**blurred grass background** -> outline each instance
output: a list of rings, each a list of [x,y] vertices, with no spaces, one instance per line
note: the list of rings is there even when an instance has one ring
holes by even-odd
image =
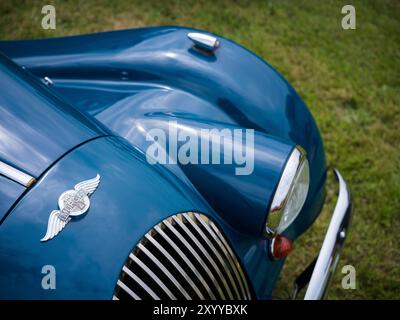
[[[287,78],[304,99],[314,115],[324,139],[328,163],[339,167],[352,189],[355,210],[350,234],[337,271],[328,294],[329,299],[400,299],[400,142],[400,1],[395,0],[329,1],[307,0],[233,1],[150,1],[106,1],[18,1],[0,0],[0,39],[24,39],[81,34],[108,30],[160,25],[180,25],[204,29],[234,40],[258,54],[270,63]],[[330,175],[327,202],[322,214],[311,229],[296,242],[294,252],[288,259],[275,293],[285,299],[291,293],[293,279],[318,252],[333,209],[336,188]],[[41,26],[41,7],[52,3],[57,9],[57,30],[43,30]],[[356,7],[357,29],[345,31],[341,27],[341,7],[351,3]],[[347,264],[353,265],[357,272],[357,290],[345,290],[341,288],[341,267]]]

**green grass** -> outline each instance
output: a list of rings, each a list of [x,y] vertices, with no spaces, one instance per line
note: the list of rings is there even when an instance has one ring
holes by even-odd
[[[41,7],[49,1],[20,1],[18,5],[14,1],[2,0],[0,4],[0,39],[22,39],[59,36],[153,25],[183,25],[208,30],[236,41],[258,54],[280,71],[298,91],[310,108],[320,128],[325,144],[327,158],[330,165],[338,166],[350,184],[354,199],[354,216],[350,234],[328,297],[332,299],[400,299],[400,160],[399,156],[400,90],[400,1],[319,1],[315,0],[293,1],[149,1],[50,1],[57,8],[57,27],[55,31],[41,29]],[[276,291],[276,295],[285,296],[290,291],[292,279],[318,251],[333,208],[336,189],[330,176],[330,187],[324,212],[311,229],[296,242],[294,253],[289,257]],[[341,27],[341,6],[353,2],[357,11],[357,30],[344,31]],[[341,267],[346,264],[354,265],[357,271],[357,290],[343,290],[341,286]]]

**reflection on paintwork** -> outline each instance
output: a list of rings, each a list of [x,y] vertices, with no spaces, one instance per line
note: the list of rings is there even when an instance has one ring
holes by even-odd
[[[43,90],[44,85],[14,64],[4,56],[0,55],[0,82],[2,86],[2,93],[0,97],[0,159],[5,161],[37,178],[41,173],[66,152],[80,143],[95,137],[105,134],[100,125],[90,120],[70,106],[62,102],[47,89]]]

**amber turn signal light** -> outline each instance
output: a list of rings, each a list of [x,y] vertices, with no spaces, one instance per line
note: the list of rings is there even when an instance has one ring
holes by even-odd
[[[273,258],[278,259],[279,259],[287,257],[292,250],[293,246],[291,240],[281,235],[276,235],[271,241],[271,254]]]

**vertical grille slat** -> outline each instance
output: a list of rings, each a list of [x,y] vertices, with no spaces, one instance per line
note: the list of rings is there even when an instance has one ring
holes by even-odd
[[[182,294],[186,299],[191,300],[190,296],[184,288],[160,261],[149,251],[140,243],[139,242],[138,248],[148,256],[161,270],[171,281]]]
[[[189,222],[196,230],[207,244],[211,250],[216,256],[218,261],[222,264],[227,275],[229,278],[231,286],[232,285],[236,295],[235,299],[241,299],[237,286],[230,268],[227,263],[226,259],[223,259],[223,258],[215,246],[211,242],[209,238],[206,235],[194,221],[186,214],[184,214],[185,217]]]
[[[222,242],[217,235],[210,227],[210,225],[205,222],[199,215],[195,213],[194,215],[196,219],[200,222],[209,233],[218,245],[228,259],[228,261],[232,269],[235,274],[237,281],[238,279],[239,284],[243,297],[247,297],[240,277],[239,276],[236,263],[232,260],[230,255]]]
[[[225,247],[228,251],[230,255],[230,259],[235,265],[240,275],[241,283],[245,285],[246,293],[249,300],[251,297],[250,291],[243,271],[240,265],[236,259],[234,254],[228,243],[227,243],[225,239],[214,224],[211,224],[211,226],[214,230],[214,231],[221,240],[225,246]]]
[[[196,293],[198,297],[199,298],[203,300],[205,299],[203,295],[196,285],[192,280],[182,268],[170,254],[152,237],[148,234],[145,235],[146,239],[150,240],[150,242],[157,247],[157,248],[174,266],[178,271],[185,279],[192,288]]]
[[[178,232],[174,226],[167,221],[164,221],[164,224],[174,233],[184,246],[188,247],[187,248],[190,252],[196,259],[196,260],[203,269],[214,284],[219,294],[220,299],[225,299],[225,297],[215,278],[208,267],[197,253],[183,236]],[[216,300],[216,298],[209,286],[205,283],[207,291],[209,292],[210,297],[214,300]],[[193,270],[197,271],[197,268]],[[204,278],[203,280],[203,281],[205,282]]]
[[[123,267],[112,298],[113,300],[172,299],[202,300],[207,299],[251,299],[252,295],[244,272],[235,254],[223,234],[213,221],[206,216],[195,212],[187,212],[168,217],[151,229],[128,255],[127,261]]]
[[[155,229],[171,246],[175,251],[183,260],[189,268],[191,270],[193,270],[199,281],[206,290],[208,294],[211,299],[216,300],[215,296],[206,282],[199,271],[177,245],[172,241],[170,237],[163,232],[160,227],[156,226]],[[166,224],[165,220],[163,223]]]
[[[156,300],[160,300],[160,298],[154,293],[152,289],[145,284],[140,278],[125,266],[123,267],[123,271],[137,283],[154,299]]]
[[[175,300],[176,300],[176,298],[173,294],[164,284],[154,273],[154,272],[147,267],[139,258],[131,253],[129,256],[132,260],[136,263],[153,279],[159,286],[169,297],[170,299]]]
[[[119,288],[120,288],[126,292],[128,294],[134,299],[136,300],[140,300],[142,299],[127,286],[122,282],[123,281],[118,280],[117,284]],[[118,298],[118,293],[116,292],[115,296]]]
[[[230,300],[234,299],[231,291],[227,283],[226,279],[219,268],[218,268],[210,255],[205,248],[196,237],[193,232],[191,232],[189,228],[176,216],[173,216],[174,221],[178,224],[179,224],[182,229],[190,238],[200,250],[201,252],[206,258],[209,262],[213,269],[218,275],[219,279],[223,282],[224,288],[228,295]],[[222,295],[222,299],[225,299],[225,295]]]

